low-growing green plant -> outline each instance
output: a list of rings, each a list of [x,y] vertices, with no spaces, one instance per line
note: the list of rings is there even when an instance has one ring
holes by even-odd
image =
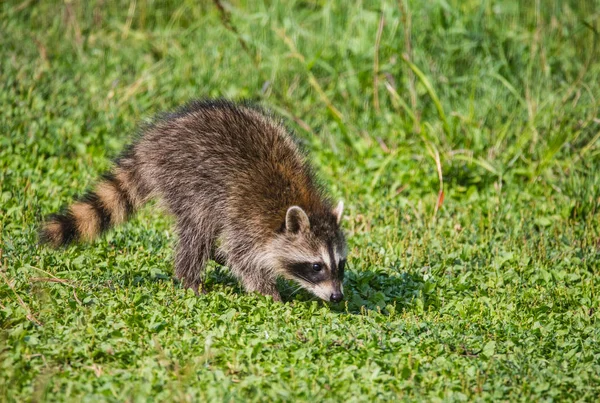
[[[0,372],[0,400],[165,401],[581,400],[592,401],[600,394],[600,331],[599,320],[600,258],[600,59],[598,55],[600,4],[596,1],[440,1],[356,2],[307,0],[209,2],[144,0],[39,2],[18,0],[0,3]],[[321,303],[289,282],[279,284],[286,304],[244,292],[224,267],[210,266],[207,275],[208,294],[197,296],[183,288],[173,277],[171,220],[156,206],[147,206],[130,222],[98,240],[57,251],[37,246],[36,229],[43,218],[86,190],[134,136],[139,123],[199,96],[254,100],[284,116],[305,145],[324,183],[346,203],[345,227],[350,249],[343,304]]]

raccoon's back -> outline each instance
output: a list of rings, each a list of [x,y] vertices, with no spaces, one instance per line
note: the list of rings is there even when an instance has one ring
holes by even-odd
[[[243,218],[254,217],[261,223],[274,228],[282,223],[288,206],[298,205],[308,211],[323,210],[325,202],[304,155],[289,132],[279,121],[258,109],[225,101],[194,102],[173,114],[167,115],[147,128],[139,142],[131,150],[142,163],[148,179],[163,197],[174,212],[189,210],[191,204],[201,206],[204,210],[227,211]]]

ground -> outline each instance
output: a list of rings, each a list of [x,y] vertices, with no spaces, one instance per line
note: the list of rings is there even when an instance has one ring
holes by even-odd
[[[317,0],[279,2],[103,1],[46,2],[11,0],[0,3],[0,395],[3,401],[41,400],[114,401],[284,400],[297,401],[450,400],[594,400],[600,393],[600,119],[599,1],[575,2],[464,1],[332,2]],[[285,304],[244,292],[223,268],[211,263],[207,279],[209,294],[196,296],[173,279],[173,221],[155,205],[146,206],[132,221],[90,244],[54,251],[36,244],[36,230],[42,219],[88,189],[134,135],[140,123],[196,97],[222,97],[254,100],[284,116],[305,145],[321,179],[335,197],[346,201],[345,227],[350,251],[343,304],[322,303],[289,283],[280,283]]]

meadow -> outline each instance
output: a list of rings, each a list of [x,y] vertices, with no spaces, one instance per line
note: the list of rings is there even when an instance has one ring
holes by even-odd
[[[600,395],[600,63],[600,1],[579,1],[455,0],[341,1],[309,0],[273,1],[77,0],[59,1],[7,0],[0,5],[0,401],[373,401],[377,400],[436,401],[593,401]],[[251,99],[283,116],[304,144],[323,183],[346,204],[344,225],[350,247],[343,303],[327,304],[285,282],[280,284],[285,303],[243,291],[225,269],[211,262],[206,278],[209,293],[197,297],[174,280],[172,219],[151,203],[129,222],[94,242],[55,251],[37,244],[38,223],[88,189],[135,134],[139,124],[194,98]]]

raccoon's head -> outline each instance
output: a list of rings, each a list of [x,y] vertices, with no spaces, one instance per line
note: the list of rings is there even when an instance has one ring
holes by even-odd
[[[338,302],[343,299],[343,281],[347,250],[344,235],[340,228],[340,222],[343,210],[343,202],[340,202],[333,210],[309,216],[301,207],[293,206],[287,210],[284,227],[281,233],[272,245],[279,269],[279,273],[284,277],[295,281],[318,297],[326,301]]]

